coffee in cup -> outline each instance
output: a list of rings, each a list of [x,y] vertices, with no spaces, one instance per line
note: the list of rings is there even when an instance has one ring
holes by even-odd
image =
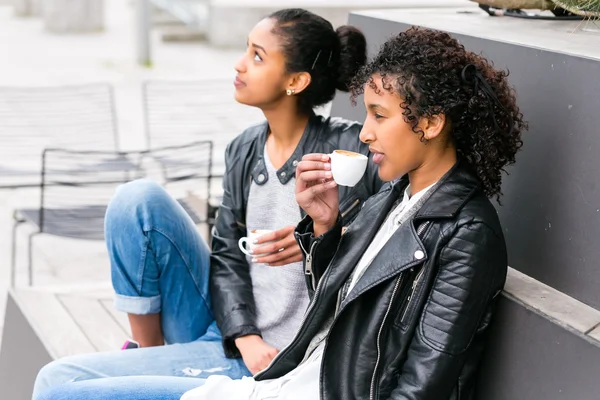
[[[238,244],[241,251],[245,254],[249,256],[255,256],[251,252],[258,247],[266,245],[268,243],[265,243],[258,245],[253,242],[262,236],[273,231],[270,230],[251,230],[247,237],[243,237],[239,240]]]
[[[338,185],[352,187],[356,185],[361,179],[365,172],[368,161],[368,157],[362,154],[345,150],[336,150],[330,154],[331,164],[331,170],[334,180]]]

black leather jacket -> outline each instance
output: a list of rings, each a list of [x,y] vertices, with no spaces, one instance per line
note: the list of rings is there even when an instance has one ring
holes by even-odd
[[[496,210],[480,189],[476,178],[458,164],[443,179],[413,218],[401,225],[377,256],[340,307],[327,340],[321,368],[320,389],[321,399],[400,399],[422,400],[472,399],[474,395],[474,380],[497,295],[503,287],[507,270],[507,252]],[[303,357],[310,341],[334,311],[339,290],[348,278],[393,205],[408,183],[404,178],[393,184],[386,184],[379,193],[370,199],[342,237],[340,224],[321,237],[313,238],[311,217],[307,217],[297,226],[296,236],[305,249],[310,249],[312,269],[317,283],[303,324],[293,342],[275,358],[269,367],[254,378],[261,380],[280,377],[296,367]]]
[[[222,334],[225,353],[228,357],[239,357],[240,353],[234,343],[234,339],[251,334],[261,334],[255,323],[255,305],[249,267],[245,255],[239,250],[238,242],[241,237],[246,236],[246,206],[252,180],[259,185],[265,184],[268,179],[278,179],[284,184],[294,177],[297,163],[301,160],[303,155],[311,153],[330,153],[336,149],[344,149],[369,155],[368,146],[359,141],[359,135],[362,125],[337,118],[324,118],[313,114],[294,153],[283,167],[278,170],[277,176],[268,176],[263,156],[268,130],[267,122],[248,129],[230,143],[226,150],[226,170],[223,182],[224,193],[213,232],[211,262],[211,287],[212,309]],[[375,165],[370,161],[362,181],[353,188],[340,187],[340,206],[344,223],[348,224],[360,210],[363,202],[379,190],[382,185]],[[305,213],[301,210],[303,218]]]

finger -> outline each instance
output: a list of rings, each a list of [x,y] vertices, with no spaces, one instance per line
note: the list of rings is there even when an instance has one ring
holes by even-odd
[[[302,172],[306,171],[319,170],[330,170],[331,168],[331,164],[327,162],[311,161],[301,161],[297,166],[297,172],[301,173]]]
[[[255,260],[258,263],[270,265],[294,256],[300,254],[301,256],[301,250],[298,248],[289,248],[280,252],[274,253],[263,257],[259,257]]]
[[[265,255],[278,252],[282,250],[282,249],[286,249],[292,247],[299,247],[293,235],[288,234],[285,238],[281,240],[274,243],[270,243],[263,246],[258,247],[253,250],[252,254],[259,255]]]
[[[299,205],[303,205],[312,201],[316,197],[321,194],[326,192],[336,187],[337,186],[336,181],[332,180],[309,187],[302,191],[296,193],[296,199]]]
[[[288,226],[281,229],[268,233],[257,238],[255,244],[260,244],[280,240],[284,238],[294,231],[295,226]]]
[[[298,175],[297,174],[298,178],[305,182],[309,183],[316,182],[322,180],[329,180],[333,177],[331,171],[324,171],[312,170],[303,172]]]
[[[309,153],[311,154],[307,154],[302,157],[302,161],[318,161],[327,162],[331,159],[329,154],[315,153]]]
[[[301,262],[303,260],[303,256],[300,252],[298,254],[288,258],[287,259],[275,262],[269,263],[268,267],[278,267],[290,264],[297,262]]]

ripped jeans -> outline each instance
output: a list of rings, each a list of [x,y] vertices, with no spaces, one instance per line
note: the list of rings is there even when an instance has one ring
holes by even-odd
[[[174,381],[173,377],[197,378],[198,386],[202,385],[203,379],[213,374],[224,375],[236,380],[251,375],[241,359],[227,359],[224,354],[221,337],[210,308],[209,279],[209,248],[198,233],[194,224],[181,206],[156,183],[145,179],[122,185],[108,207],[106,218],[106,238],[111,264],[112,280],[116,295],[115,306],[120,311],[135,314],[161,313],[163,335],[168,345],[156,347],[72,356],[57,360],[42,368],[35,382],[33,398],[49,388],[80,381],[99,380],[92,385],[97,392],[104,385],[108,390],[112,386],[110,378],[148,376],[160,387],[160,377],[169,377],[165,383]],[[191,382],[182,379],[182,389],[189,388]],[[113,383],[122,382],[128,378],[121,378]]]

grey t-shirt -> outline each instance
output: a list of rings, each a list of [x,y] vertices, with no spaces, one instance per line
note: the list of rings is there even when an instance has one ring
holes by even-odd
[[[257,327],[261,330],[264,340],[269,344],[280,350],[287,346],[291,342],[301,323],[309,302],[302,262],[298,262],[279,267],[272,267],[261,264],[252,264],[252,257],[248,257],[256,307],[257,317]],[[247,210],[246,223],[248,232],[258,229],[277,230],[287,226],[294,226],[298,224],[301,218],[300,210],[295,198],[295,178],[290,179],[284,186],[277,178],[277,171],[269,158],[265,146],[264,155],[269,180],[264,185],[258,185],[253,181],[250,187]]]

